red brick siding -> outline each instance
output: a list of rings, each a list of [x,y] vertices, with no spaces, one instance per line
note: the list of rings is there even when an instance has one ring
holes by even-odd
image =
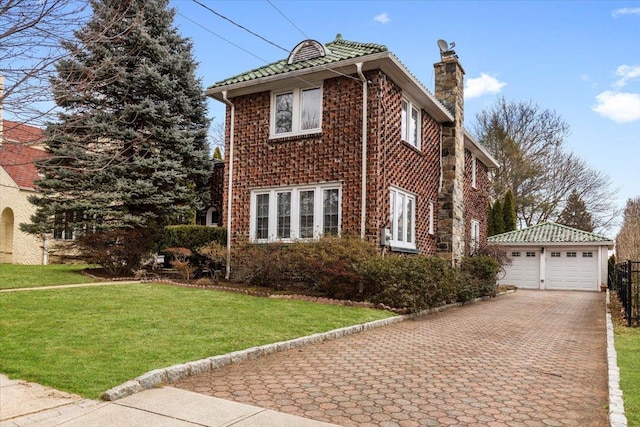
[[[308,136],[269,140],[270,112],[270,92],[264,92],[232,98],[235,108],[234,178],[231,237],[235,241],[248,238],[250,215],[250,191],[262,187],[285,186],[337,181],[342,183],[342,233],[360,235],[362,140],[362,82],[355,78],[337,77],[323,81],[323,106],[322,133]],[[437,202],[440,169],[439,160],[439,124],[432,118],[422,111],[422,148],[419,152],[400,140],[401,89],[378,69],[365,73],[369,83],[368,98],[367,205],[366,234],[369,239],[378,242],[381,228],[389,226],[389,186],[394,185],[417,195],[416,226],[416,239],[418,247],[423,253],[435,254],[435,235],[428,235],[429,201]],[[229,154],[230,108],[227,108],[226,123],[227,134],[225,152]],[[229,165],[225,170],[224,211],[226,207]],[[223,220],[226,225],[226,211]]]
[[[489,201],[489,187],[488,168],[478,159],[476,159],[476,188],[472,188],[472,154],[467,150],[465,150],[465,160],[464,183],[463,196],[465,233],[464,237],[466,252],[468,252],[471,238],[471,220],[478,220],[480,223],[480,244],[485,246],[487,239],[487,224]]]
[[[434,223],[434,235],[429,235],[429,201],[434,202],[434,218],[437,218],[437,196],[440,173],[439,153],[440,137],[440,125],[423,110],[422,115],[421,149],[417,150],[401,140],[401,110],[402,90],[381,71],[370,77],[371,85],[380,96],[378,102],[370,103],[374,122],[370,128],[370,138],[375,148],[369,152],[371,166],[369,170],[375,175],[372,180],[376,185],[370,185],[370,191],[377,191],[374,197],[375,205],[368,207],[370,211],[374,209],[372,228],[378,235],[381,228],[390,226],[390,186],[395,186],[412,193],[416,194],[416,241],[418,249],[424,254],[434,254],[436,249],[436,237],[437,228]],[[378,128],[381,132],[373,132]]]

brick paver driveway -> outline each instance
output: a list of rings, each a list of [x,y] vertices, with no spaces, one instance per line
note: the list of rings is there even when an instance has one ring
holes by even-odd
[[[185,389],[345,426],[434,426],[438,425],[517,426],[607,426],[607,398],[606,345],[604,293],[520,290],[514,294],[342,338],[226,367],[181,381],[176,386]]]

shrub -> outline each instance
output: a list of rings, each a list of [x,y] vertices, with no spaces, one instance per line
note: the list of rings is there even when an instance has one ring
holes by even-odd
[[[464,302],[483,296],[494,296],[496,287],[497,275],[500,270],[500,264],[495,258],[487,256],[475,256],[471,257],[464,257],[461,262],[457,272],[456,283],[456,287],[457,301]]]
[[[130,274],[140,266],[141,260],[149,254],[154,244],[156,235],[152,230],[144,228],[135,228],[133,229],[118,229],[110,231],[81,235],[76,241],[77,246],[80,251],[85,262],[100,265],[109,275],[120,276]]]
[[[163,234],[160,243],[161,248],[174,247],[183,247],[189,249],[193,252],[197,252],[199,248],[207,245],[212,242],[216,242],[222,245],[226,245],[226,228],[220,227],[213,227],[194,225],[175,225],[164,227]]]
[[[171,247],[164,250],[174,258],[170,263],[173,268],[179,273],[182,279],[189,280],[194,272],[195,268],[189,261],[189,257],[193,256],[192,255],[192,251],[190,249],[182,247]]]
[[[290,243],[246,244],[235,246],[232,251],[232,270],[234,279],[247,282],[253,285],[281,289],[283,285],[293,282],[305,284],[308,292],[318,292],[329,297],[354,299],[361,298],[362,280],[356,266],[368,259],[377,257],[377,250],[372,244],[355,237],[334,237],[328,236],[315,241],[298,241]],[[217,250],[211,246],[202,249],[211,259],[219,257]]]
[[[413,312],[441,305],[451,300],[455,296],[452,288],[453,278],[453,271],[445,260],[435,257],[416,255],[408,256],[388,256],[384,258],[371,259],[361,265],[359,271],[362,275],[365,282],[365,296],[375,303],[382,303],[395,308],[406,308]]]

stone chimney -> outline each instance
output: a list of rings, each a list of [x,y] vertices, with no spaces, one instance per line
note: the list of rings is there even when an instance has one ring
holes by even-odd
[[[435,96],[454,116],[453,122],[443,124],[441,161],[442,165],[442,186],[438,199],[438,216],[437,249],[438,255],[454,263],[464,255],[463,183],[464,159],[464,133],[463,129],[464,107],[463,89],[464,79],[464,71],[453,51],[442,52],[442,60],[434,65],[435,77]]]

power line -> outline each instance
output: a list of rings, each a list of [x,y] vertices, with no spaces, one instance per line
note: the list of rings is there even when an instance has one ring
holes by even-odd
[[[239,24],[223,15],[219,13],[197,0],[191,0],[195,3],[210,11],[212,13],[240,28],[255,36],[268,43],[286,52],[290,51],[277,44],[273,42],[245,27]]]
[[[310,38],[308,35],[293,22],[278,8],[270,1],[272,0],[267,0],[267,1],[275,10],[279,12],[282,17],[283,17],[293,26],[304,36],[308,39]]]
[[[210,33],[214,35],[224,41],[239,49],[252,56],[266,63],[270,62],[264,59],[260,57],[248,50],[244,48],[224,37],[220,35],[208,28],[195,21],[181,13],[178,12],[178,15],[189,21],[197,26]]]

